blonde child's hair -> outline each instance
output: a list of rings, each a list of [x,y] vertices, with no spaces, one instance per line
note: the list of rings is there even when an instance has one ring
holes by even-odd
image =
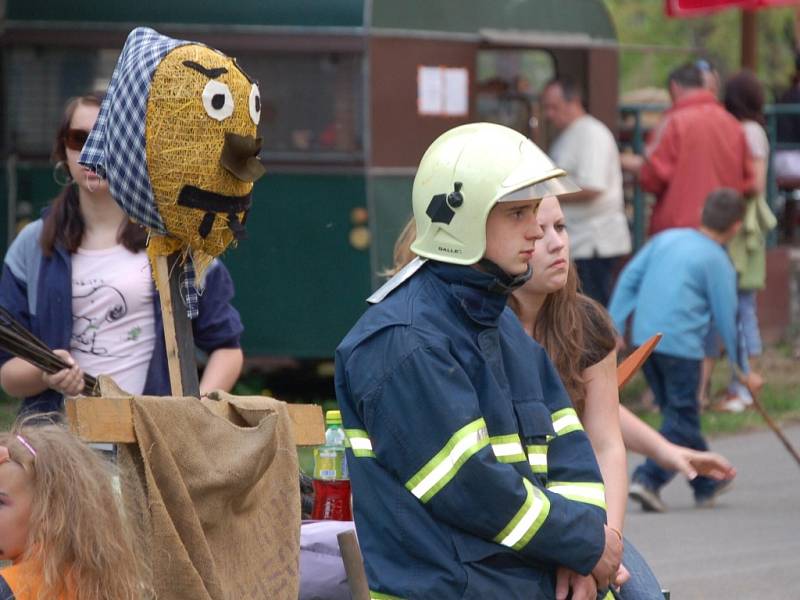
[[[118,490],[119,478],[114,465],[72,434],[62,425],[58,414],[48,415],[33,415],[17,421],[10,432],[0,433],[0,445],[8,447],[10,459],[21,465],[31,478],[33,490],[28,542],[21,559],[41,566],[41,585],[38,600],[52,599],[73,589],[80,600],[131,600],[149,597],[145,561],[141,555],[138,529],[128,515]]]

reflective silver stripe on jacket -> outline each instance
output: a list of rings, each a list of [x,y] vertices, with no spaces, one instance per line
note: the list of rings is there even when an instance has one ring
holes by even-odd
[[[573,408],[564,408],[552,414],[553,427],[557,435],[563,435],[575,431],[584,430],[576,412]]]
[[[463,464],[473,455],[489,444],[489,438],[484,418],[479,418],[454,433],[441,450],[406,483],[405,487],[425,504],[452,479],[458,472]]]
[[[357,429],[345,429],[346,440],[353,453],[357,457],[368,457],[375,458],[375,454],[370,440],[366,431]]]

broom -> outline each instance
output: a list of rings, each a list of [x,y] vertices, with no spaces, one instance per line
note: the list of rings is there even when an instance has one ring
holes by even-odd
[[[26,361],[50,375],[64,369],[69,369],[70,365],[52,351],[47,345],[17,322],[11,313],[4,308],[0,306],[0,348],[13,355]],[[97,380],[90,375],[84,373],[84,395],[91,396],[99,395],[97,389]]]

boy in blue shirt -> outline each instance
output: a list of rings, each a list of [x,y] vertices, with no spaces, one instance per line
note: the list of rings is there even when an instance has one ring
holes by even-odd
[[[644,366],[643,371],[664,417],[659,431],[673,443],[699,450],[707,450],[707,444],[701,433],[697,392],[704,353],[704,340],[713,322],[721,337],[734,370],[741,371],[752,389],[759,389],[763,383],[758,373],[750,372],[744,356],[738,352],[736,321],[736,274],[724,246],[740,230],[745,207],[743,199],[735,190],[720,188],[709,195],[704,206],[699,230],[682,228],[668,230],[656,236],[640,250],[622,272],[611,300],[609,311],[618,332],[624,334],[628,317],[633,313],[632,343],[638,345],[657,332],[663,332],[661,343]],[[666,508],[659,496],[659,490],[676,474],[661,467],[648,458],[634,473],[628,494],[648,511],[663,512]],[[691,481],[697,506],[709,506],[729,482],[717,482],[705,477],[698,477]]]

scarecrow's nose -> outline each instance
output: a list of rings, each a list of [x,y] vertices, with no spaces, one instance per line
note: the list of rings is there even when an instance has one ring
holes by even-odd
[[[242,136],[231,133],[225,133],[225,141],[220,160],[223,167],[239,180],[247,182],[253,182],[260,178],[266,172],[258,156],[262,143],[262,137]]]

